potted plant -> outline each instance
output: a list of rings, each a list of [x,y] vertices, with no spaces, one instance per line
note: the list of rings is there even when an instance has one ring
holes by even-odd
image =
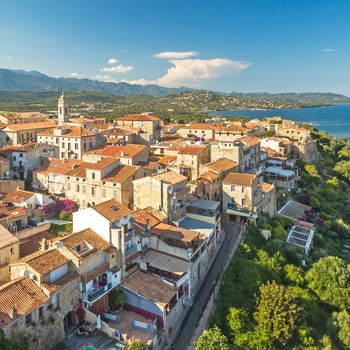
[[[126,296],[121,290],[113,289],[109,294],[109,303],[112,311],[118,311],[123,308],[124,305],[126,301]]]

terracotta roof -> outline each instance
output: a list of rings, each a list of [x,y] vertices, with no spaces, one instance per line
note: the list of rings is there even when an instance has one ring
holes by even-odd
[[[257,176],[253,174],[232,173],[231,173],[226,176],[226,177],[223,181],[223,183],[231,184],[235,185],[235,184],[239,185],[248,186],[252,186],[253,182],[257,179]]]
[[[130,115],[118,118],[114,118],[115,121],[153,121],[160,121],[160,119],[155,117],[151,115],[145,114],[132,114],[134,115]]]
[[[217,127],[217,132],[247,132],[248,130],[249,129],[243,126],[234,124],[231,124],[227,126]]]
[[[260,139],[258,138],[254,138],[247,136],[240,138],[235,141],[239,141],[247,145],[253,146],[256,145],[260,144]]]
[[[90,155],[97,154],[95,155],[100,155],[103,157],[116,157],[120,158],[125,157],[132,157],[138,154],[142,151],[148,148],[146,147],[148,146],[140,145],[130,145],[120,146],[108,145],[103,147],[102,147],[89,150],[90,151],[88,151],[84,153]]]
[[[113,222],[122,218],[133,212],[121,203],[114,199],[112,199],[97,205],[91,208],[107,219],[108,221]]]
[[[102,180],[105,181],[109,181],[119,183],[124,181],[134,174],[136,173],[138,168],[136,166],[128,165],[120,165],[115,169],[113,170],[105,176]]]
[[[263,193],[267,193],[269,192],[275,187],[274,184],[271,184],[263,182],[258,185],[261,186],[262,190]]]
[[[20,145],[11,145],[5,146],[0,149],[0,154],[3,155],[7,155],[13,152],[25,152],[37,145],[39,145],[35,142],[29,142],[24,145],[18,146]]]
[[[145,169],[150,170],[155,170],[157,168],[158,164],[157,162],[147,161],[139,161],[137,164],[137,166],[139,166]]]
[[[8,219],[13,218],[26,216],[27,214],[26,210],[20,207],[14,206],[10,207],[0,207],[0,221],[5,221],[5,219]]]
[[[214,130],[218,129],[214,126],[207,124],[192,124],[190,125],[185,125],[187,126],[180,128],[183,129],[195,129],[199,130],[197,129],[204,130]]]
[[[61,239],[60,241],[62,241],[64,246],[68,249],[81,260],[84,260],[92,254],[96,253],[97,251],[101,251],[107,249],[112,245],[91,229],[84,229],[86,230],[79,231]],[[74,248],[85,242],[92,247],[87,251],[82,254]]]
[[[168,304],[177,292],[178,289],[169,285],[158,278],[152,275],[147,274],[140,271],[133,274],[124,282],[123,286],[130,290],[135,292],[148,299],[164,307]]]
[[[166,155],[164,156],[160,159],[158,161],[159,164],[166,166],[175,161],[176,161],[177,157],[175,156]]]
[[[5,196],[2,200],[3,202],[5,201],[6,202],[21,203],[21,199],[23,199],[25,201],[32,197],[33,196],[35,196],[35,194],[36,193],[32,192],[18,189],[14,189],[7,194]]]
[[[67,275],[62,278],[61,278],[53,283],[49,284],[45,283],[42,283],[42,287],[45,289],[49,292],[53,292],[58,289],[59,289],[68,283],[74,280],[76,278],[78,283],[79,274],[75,272],[74,272]]]
[[[163,223],[161,223],[154,227],[154,230],[152,230],[152,233],[156,234],[156,235],[174,239],[175,240],[188,243],[193,241],[193,240],[198,238],[198,232],[186,229],[171,225]]]
[[[225,158],[221,158],[206,164],[207,167],[213,171],[227,171],[237,166],[238,164],[238,163],[229,159]]]
[[[22,258],[40,250],[42,241],[44,239],[45,239],[47,243],[49,241],[53,241],[58,239],[57,236],[56,236],[51,233],[47,231],[43,231],[20,240],[20,258]]]
[[[59,252],[57,249],[51,249],[49,250],[36,252],[17,261],[13,263],[15,265],[25,263],[28,265],[40,274],[43,275],[69,262],[70,260]]]
[[[199,177],[195,180],[201,181],[199,180],[204,179],[210,182],[212,182],[216,180],[221,176],[216,173],[210,171],[205,173],[204,173],[198,176]]]
[[[119,163],[119,159],[109,158],[101,158],[103,159],[97,161],[96,163],[90,162],[83,162],[70,170],[70,171],[66,173],[66,175],[76,177],[80,177],[85,178],[86,176],[86,170],[88,169],[97,170],[101,170],[115,163]]]
[[[67,130],[64,134],[60,135],[59,136],[59,137],[68,138],[75,138],[88,137],[97,136],[92,132],[88,129],[82,126],[67,125]],[[43,131],[37,134],[37,135],[44,136],[55,136],[54,134],[54,130],[56,129],[56,125],[54,125],[55,127],[51,129]]]
[[[14,244],[19,243],[19,240],[4,227],[1,224],[0,227],[0,249]]]
[[[12,124],[8,124],[7,127],[14,131],[34,130],[47,129],[53,128],[57,125],[54,122],[50,121],[45,121],[41,122],[25,123]],[[43,131],[43,133],[45,132],[47,131]]]
[[[178,153],[178,154],[189,155],[198,155],[207,148],[204,146],[187,146],[185,147],[180,149]]]
[[[8,324],[13,321],[10,316],[15,308],[18,316],[23,316],[49,300],[49,299],[32,280],[27,277],[24,277],[17,280],[8,283],[0,287],[0,320],[4,314],[3,323]]]
[[[143,209],[144,210],[148,213],[153,216],[158,220],[161,222],[163,222],[167,220],[168,218],[166,215],[160,212],[154,208],[150,206]]]
[[[113,127],[115,128],[110,128],[102,131],[103,134],[107,136],[111,135],[120,136],[127,136],[132,135],[138,133],[138,129],[134,128],[133,128],[134,130],[129,129],[131,128],[126,129],[121,127]]]
[[[160,173],[153,175],[152,176],[152,177],[156,177],[157,180],[161,179],[164,183],[173,184],[175,184],[188,179],[184,176],[176,173],[177,172],[171,171],[165,171],[167,172]]]
[[[143,226],[143,228],[146,228],[147,222],[148,219],[148,223],[151,227],[155,226],[161,222],[161,221],[151,214],[144,209],[137,209],[139,210],[135,210],[132,214],[132,216],[135,222],[136,223]]]
[[[73,167],[75,164],[79,166],[79,165],[83,163],[83,161],[82,160],[74,159],[57,159],[53,158],[49,164],[39,168],[32,172],[45,174],[47,173],[60,174],[64,175],[71,171]]]

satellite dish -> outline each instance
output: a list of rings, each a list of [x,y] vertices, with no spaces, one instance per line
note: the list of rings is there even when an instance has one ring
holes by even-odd
[[[8,175],[11,173],[8,171],[6,171],[5,174]]]
[[[174,191],[170,188],[168,191],[169,194],[171,195],[173,192]]]
[[[147,230],[150,230],[151,226],[149,225],[147,225],[146,229],[147,227]]]

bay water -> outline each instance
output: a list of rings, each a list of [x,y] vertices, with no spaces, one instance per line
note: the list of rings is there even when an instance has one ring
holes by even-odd
[[[283,109],[261,110],[240,110],[218,111],[214,111],[207,114],[210,116],[237,116],[248,117],[252,119],[261,119],[265,117],[269,117],[280,116],[285,119],[311,124],[317,129],[326,131],[328,133],[333,137],[350,139],[350,104],[339,104],[334,106],[324,107],[319,107],[295,109]]]

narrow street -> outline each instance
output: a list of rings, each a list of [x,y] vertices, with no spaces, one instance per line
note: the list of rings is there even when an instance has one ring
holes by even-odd
[[[171,344],[170,349],[181,350],[187,349],[191,340],[197,325],[205,309],[210,297],[223,269],[230,257],[232,250],[240,232],[240,228],[233,224],[226,222],[222,223],[223,228],[226,232],[226,235],[221,247],[205,279],[194,300],[194,301],[180,327],[180,329],[176,337]]]

